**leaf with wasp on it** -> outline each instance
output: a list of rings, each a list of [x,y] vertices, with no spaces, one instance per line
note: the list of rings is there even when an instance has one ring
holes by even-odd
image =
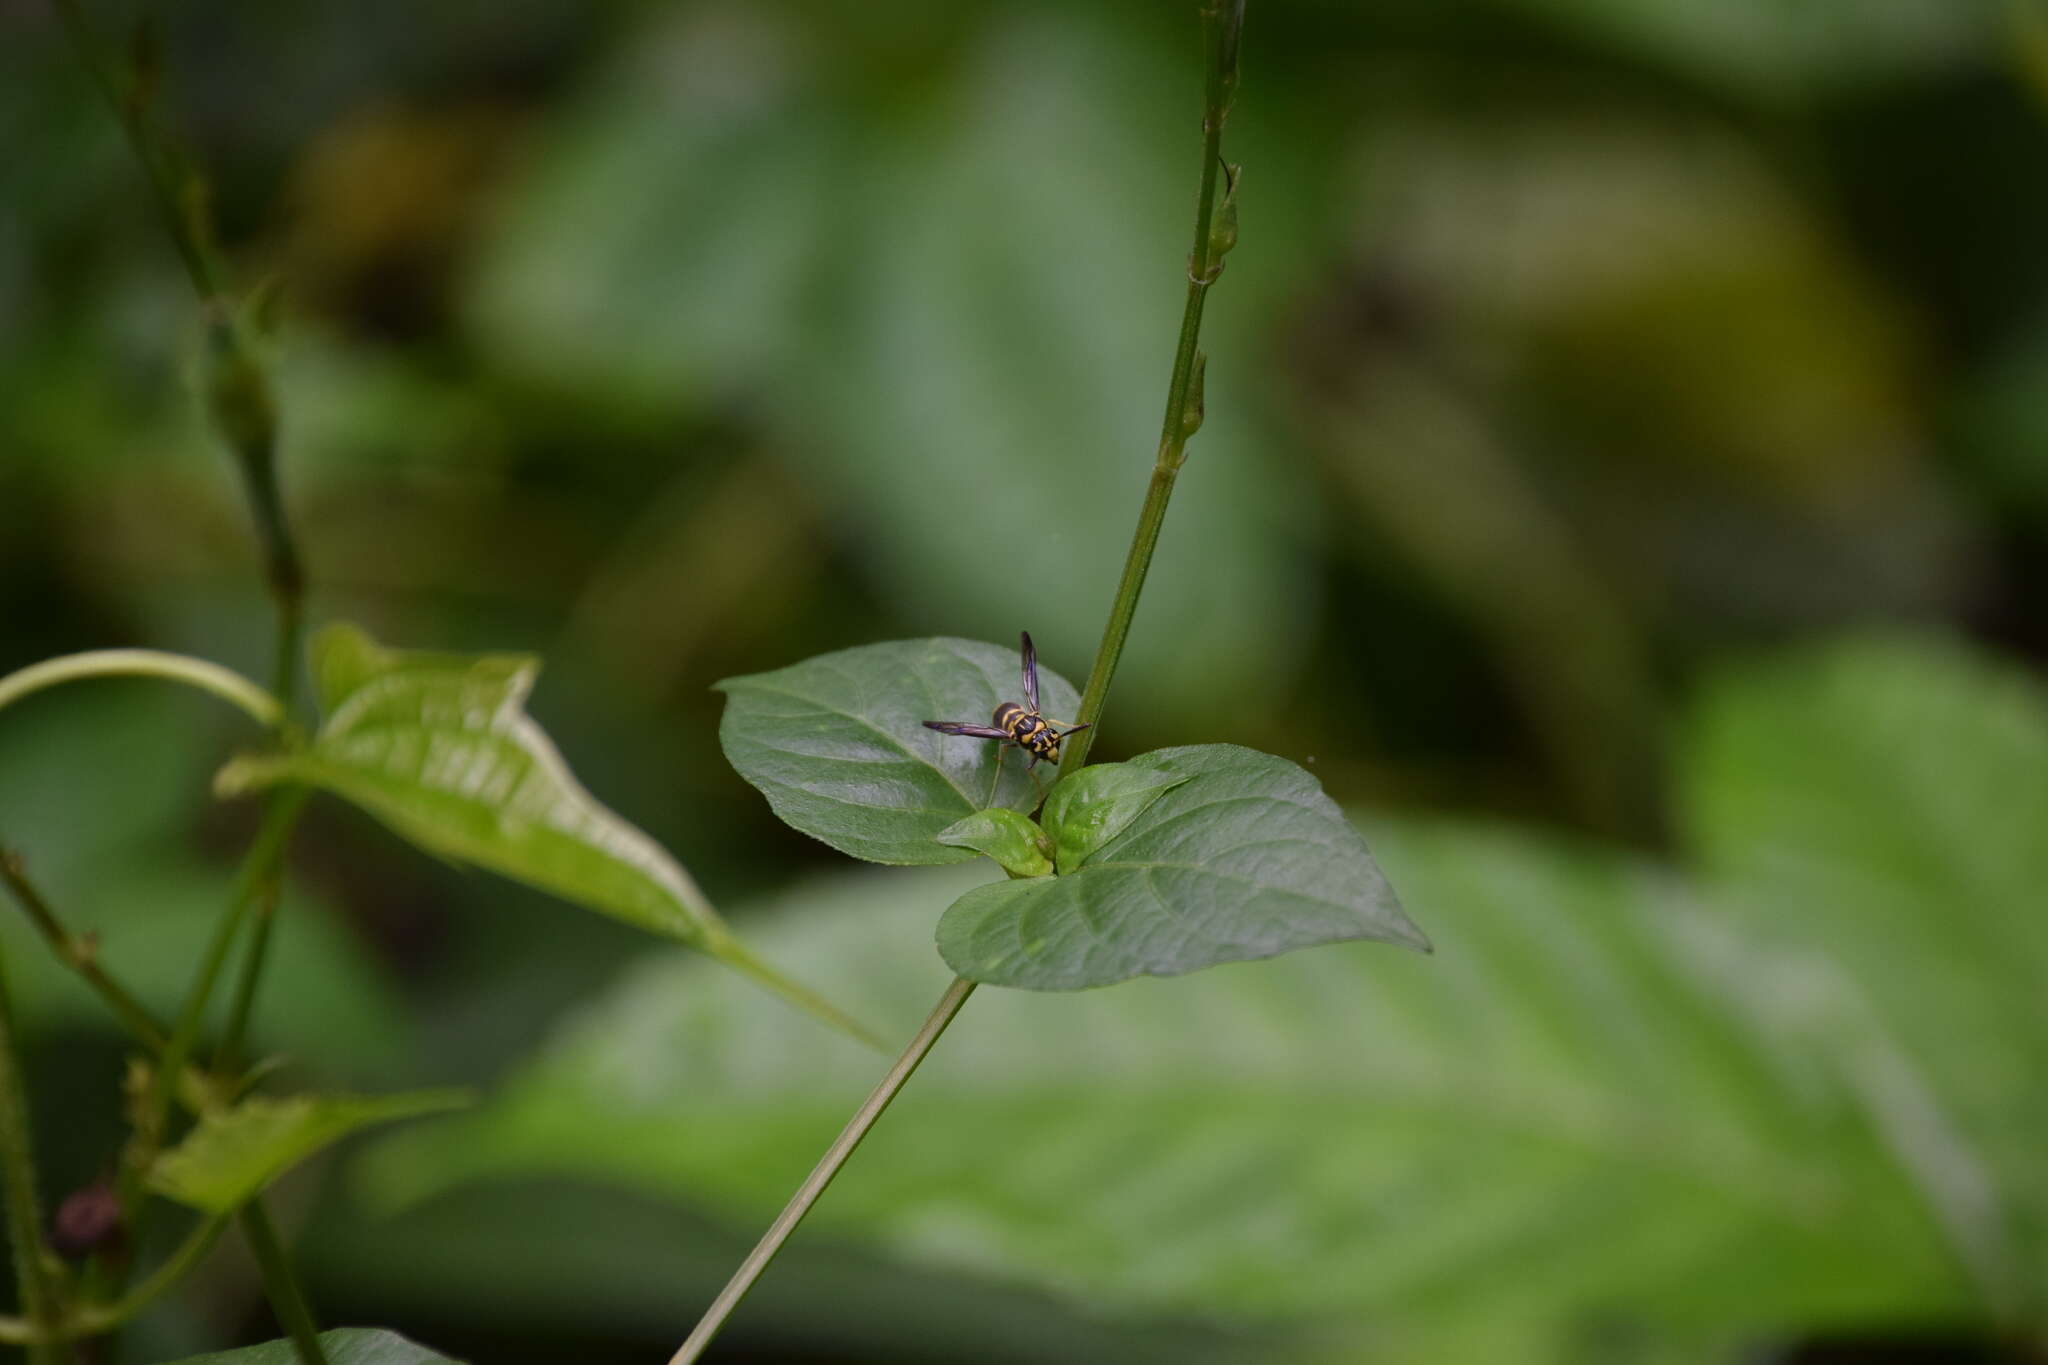
[[[974,852],[935,842],[942,829],[990,806],[1028,813],[1042,798],[1042,779],[1026,770],[1028,756],[988,739],[947,735],[923,727],[928,719],[987,724],[999,702],[1023,700],[1020,660],[1015,648],[941,637],[875,644],[823,655],[776,671],[728,679],[717,685],[729,698],[719,735],[728,758],[787,824],[857,858],[892,864],[942,864],[967,860]],[[1040,699],[1045,715],[1071,717],[1079,709],[1078,693],[1064,678],[1040,665]]]

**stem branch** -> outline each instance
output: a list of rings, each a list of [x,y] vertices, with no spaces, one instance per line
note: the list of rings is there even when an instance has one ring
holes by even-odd
[[[933,1047],[975,988],[975,983],[956,977],[913,1039],[851,1119],[679,1348],[668,1365],[689,1365],[698,1360],[731,1315]]]
[[[34,1365],[61,1359],[52,1342],[58,1306],[50,1275],[51,1268],[42,1237],[36,1173],[32,1149],[30,1117],[13,1010],[4,979],[4,964],[0,964],[0,1184],[4,1184],[9,1236],[22,1313],[38,1341],[28,1347],[27,1358]]]
[[[208,1254],[226,1227],[226,1217],[213,1217],[195,1224],[179,1247],[142,1282],[113,1303],[82,1308],[77,1315],[70,1336],[89,1337],[111,1331],[125,1324],[182,1281]]]
[[[241,1212],[239,1220],[245,1236],[261,1269],[266,1291],[276,1315],[292,1341],[301,1365],[328,1365],[318,1338],[318,1329],[302,1291],[290,1269],[288,1259],[266,1210],[260,1202],[250,1202]]]
[[[61,963],[75,971],[103,999],[136,1041],[152,1053],[162,1053],[166,1040],[164,1029],[141,1003],[100,965],[92,936],[76,936],[57,917],[47,901],[28,878],[21,857],[0,846],[0,878]]]
[[[269,805],[255,841],[247,854],[235,896],[216,929],[198,975],[188,993],[155,1074],[153,1086],[136,1131],[140,1157],[152,1158],[160,1141],[179,1075],[193,1052],[217,982],[242,921],[277,870],[285,846],[309,791],[304,788],[289,788]],[[139,1159],[130,1165],[124,1187],[124,1203],[132,1204],[146,1160]]]

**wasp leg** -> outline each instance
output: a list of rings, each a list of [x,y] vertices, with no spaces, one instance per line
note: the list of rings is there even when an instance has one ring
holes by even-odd
[[[1043,755],[1034,752],[1030,761],[1027,765],[1027,773],[1032,777],[1039,801],[1042,803],[1045,795],[1045,787],[1042,779],[1038,777],[1035,771],[1037,764]]]

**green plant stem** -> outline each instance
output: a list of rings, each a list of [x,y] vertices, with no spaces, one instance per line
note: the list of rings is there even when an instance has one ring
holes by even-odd
[[[936,1043],[976,987],[974,982],[956,977],[915,1036],[851,1119],[673,1356],[668,1365],[689,1365],[699,1359],[722,1327]]]
[[[161,1054],[167,1040],[163,1029],[138,999],[105,971],[98,961],[96,947],[91,938],[75,935],[55,914],[46,899],[29,879],[20,856],[12,851],[0,847],[0,878],[60,962],[78,974],[107,1004],[135,1040],[152,1053]]]
[[[1185,460],[1186,442],[1199,424],[1201,407],[1199,335],[1206,294],[1220,273],[1226,244],[1218,244],[1213,231],[1222,134],[1236,87],[1238,40],[1243,14],[1242,0],[1206,4],[1202,10],[1207,50],[1202,162],[1193,245],[1188,260],[1188,284],[1162,429],[1151,480],[1103,635],[1087,680],[1076,724],[1088,726],[1065,741],[1060,774],[1075,772],[1086,763],[1154,553],[1177,476]]]
[[[257,991],[267,960],[267,954],[281,892],[281,882],[274,881],[261,891],[253,907],[256,917],[249,944],[245,952],[227,1027],[217,1048],[211,1069],[218,1074],[231,1077],[242,1067],[242,1050],[252,1018]]]
[[[66,1335],[70,1337],[90,1337],[114,1330],[130,1321],[182,1281],[209,1253],[225,1229],[228,1220],[224,1216],[205,1219],[195,1225],[178,1248],[141,1283],[113,1303],[83,1306],[75,1316]]]
[[[144,1152],[152,1157],[161,1137],[179,1075],[192,1054],[219,976],[243,919],[277,869],[293,826],[309,793],[304,787],[284,789],[266,810],[263,823],[245,859],[236,894],[220,922],[164,1050],[138,1130]],[[124,1183],[124,1203],[131,1203],[141,1171],[131,1168]]]
[[[154,72],[137,69],[131,89],[124,91],[105,56],[106,46],[76,0],[56,0],[57,11],[85,68],[116,117],[145,176],[195,292],[208,317],[209,346],[217,353],[208,411],[236,456],[262,553],[266,580],[275,602],[279,625],[272,673],[273,689],[288,711],[294,704],[304,597],[302,564],[283,506],[275,465],[276,417],[267,371],[231,310],[207,206],[206,187],[181,150],[152,120]]]
[[[0,1185],[4,1185],[9,1237],[23,1315],[39,1340],[29,1346],[27,1356],[32,1365],[48,1365],[63,1358],[52,1343],[59,1306],[51,1280],[51,1268],[42,1237],[37,1178],[31,1141],[31,1123],[12,1002],[6,987],[4,962],[0,962]]]
[[[266,1291],[278,1320],[291,1339],[301,1365],[326,1365],[326,1358],[318,1340],[318,1329],[302,1291],[290,1269],[288,1260],[267,1212],[260,1203],[252,1202],[241,1211],[239,1221],[263,1275]]]
[[[886,1055],[889,1045],[872,1029],[843,1012],[819,995],[773,971],[738,940],[720,930],[707,941],[706,948],[722,961],[755,981],[785,1001],[844,1032],[849,1036]]]
[[[47,1339],[70,1340],[99,1335],[125,1325],[184,1279],[215,1245],[228,1222],[223,1215],[197,1222],[179,1247],[157,1267],[146,1280],[113,1303],[81,1305],[68,1321],[60,1324],[54,1333],[44,1333],[21,1317],[0,1317],[0,1343],[11,1345],[31,1345]]]
[[[219,273],[209,243],[201,238],[196,211],[200,188],[184,173],[170,150],[148,122],[148,93],[139,78],[136,89],[124,95],[103,56],[105,46],[77,0],[55,0],[55,7],[86,70],[117,118],[144,173],[194,288],[205,301],[220,296]]]
[[[286,719],[280,700],[236,672],[208,661],[172,653],[146,649],[111,649],[85,652],[44,660],[0,678],[0,709],[32,693],[61,684],[98,677],[143,676],[181,682],[210,693],[238,707],[260,724],[276,728]]]

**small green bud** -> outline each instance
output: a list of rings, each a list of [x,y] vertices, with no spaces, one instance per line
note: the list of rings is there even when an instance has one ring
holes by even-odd
[[[219,433],[241,461],[250,466],[267,466],[271,458],[278,420],[267,375],[251,354],[246,338],[224,308],[215,308],[207,321],[205,370],[205,398],[208,415]]]
[[[1125,764],[1109,763],[1088,766],[1060,781],[1047,798],[1042,814],[1046,831],[1052,836],[1056,868],[1061,875],[1073,872],[1169,790],[1187,781],[1188,777]]]
[[[1195,355],[1187,400],[1183,406],[1181,421],[1181,433],[1183,438],[1190,437],[1200,429],[1205,417],[1205,397],[1204,392],[1206,365],[1206,353],[1198,350]]]
[[[1237,191],[1242,172],[1242,165],[1226,164],[1226,190],[1216,210],[1209,236],[1212,260],[1218,260],[1235,247],[1238,241],[1238,228]]]
[[[949,846],[969,848],[989,856],[1013,879],[1041,877],[1053,873],[1052,844],[1045,831],[1022,814],[1006,808],[991,808],[971,814],[935,835],[936,841]]]

